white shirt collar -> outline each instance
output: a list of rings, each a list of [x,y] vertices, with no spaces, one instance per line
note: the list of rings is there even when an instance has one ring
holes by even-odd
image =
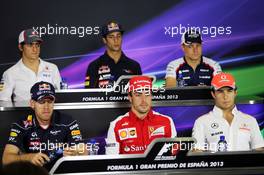
[[[218,107],[215,105],[212,111],[214,116],[223,118],[223,110]],[[239,111],[237,109],[236,105],[235,105],[232,111],[232,113],[235,117],[237,115]]]
[[[22,60],[22,58],[21,58],[18,63],[21,68],[25,70],[26,69],[27,70],[31,70],[27,67],[26,67]],[[39,68],[42,68],[43,66],[43,62],[41,58],[39,58],[40,64],[39,63]],[[40,70],[39,69],[39,71],[40,71]]]

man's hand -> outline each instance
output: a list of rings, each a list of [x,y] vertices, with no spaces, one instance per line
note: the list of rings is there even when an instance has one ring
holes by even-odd
[[[87,155],[87,151],[86,146],[84,143],[80,143],[74,146],[70,147],[68,147],[64,148],[63,152],[63,156],[70,156],[83,155]]]
[[[50,161],[49,157],[45,154],[41,153],[31,153],[29,154],[28,155],[28,156],[31,162],[36,165],[43,166],[45,163]]]
[[[36,165],[43,166],[44,164],[45,163],[50,161],[49,157],[45,154],[41,153],[20,153],[20,149],[16,146],[11,144],[7,144],[5,147],[5,149],[3,155],[3,164],[6,164],[17,161],[29,161]]]
[[[64,148],[63,152],[63,156],[74,156],[78,155],[78,152],[75,147],[68,147]]]

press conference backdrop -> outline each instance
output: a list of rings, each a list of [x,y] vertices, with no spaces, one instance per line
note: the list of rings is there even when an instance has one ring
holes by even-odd
[[[115,0],[108,1],[104,0],[89,1],[83,0],[74,1],[50,0],[44,2],[29,0],[25,1],[3,1],[0,10],[1,25],[0,56],[0,74],[15,63],[20,57],[17,46],[18,35],[23,29],[34,28],[40,33],[44,41],[41,50],[41,58],[57,64],[60,70],[62,77],[66,78],[70,88],[83,88],[86,70],[88,64],[104,52],[104,48],[100,34],[100,26],[113,18],[121,23],[125,30],[123,45],[123,49],[126,54],[140,63],[144,74],[156,75],[158,79],[157,84],[162,85],[164,81],[166,67],[169,62],[183,55],[180,46],[181,34],[187,29],[194,27],[200,30],[203,35],[203,54],[214,59],[220,63],[224,71],[233,73],[236,78],[239,89],[239,95],[259,95],[264,96],[264,78],[262,74],[264,70],[264,22],[262,13],[264,2],[260,0],[234,0],[230,1],[222,0],[209,1],[203,0],[194,1],[190,0],[150,0],[135,0],[131,1]]]

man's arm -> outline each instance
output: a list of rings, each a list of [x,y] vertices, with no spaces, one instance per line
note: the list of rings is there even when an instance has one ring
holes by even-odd
[[[167,88],[176,87],[177,86],[176,79],[177,78],[167,77],[166,80],[165,85]]]
[[[256,119],[254,118],[252,125],[251,136],[251,145],[252,149],[254,149],[260,151],[264,151],[264,143],[263,136],[262,136],[260,131],[259,126]]]
[[[11,76],[9,76],[7,72],[4,72],[2,79],[3,83],[3,88],[1,92],[0,90],[0,101],[11,101],[11,97],[13,92],[14,81],[13,81]]]
[[[167,88],[176,87],[177,85],[176,79],[177,79],[175,64],[174,62],[170,62],[167,66],[166,71],[166,77],[165,75],[166,80],[165,85]]]
[[[42,153],[24,153],[26,154],[20,153],[20,149],[16,146],[11,144],[7,144],[5,147],[3,154],[3,156],[2,160],[4,165],[12,162],[19,161],[29,161],[34,164],[36,165],[43,166],[45,163],[50,161],[49,157],[46,155]]]
[[[85,88],[97,88],[97,71],[99,70],[96,70],[96,67],[94,62],[92,62],[88,67],[86,72],[85,83]]]
[[[173,138],[176,138],[177,136],[176,128],[172,119],[172,118],[168,116],[170,123],[169,127],[170,127],[171,136],[169,137]]]
[[[60,73],[58,68],[55,64],[55,73],[53,78],[54,80],[54,85],[55,89],[60,89],[61,88],[60,85],[61,81],[62,81]]]
[[[197,152],[201,152],[205,150],[204,146],[205,144],[205,138],[204,129],[202,125],[202,123],[200,119],[199,117],[195,122],[194,127],[193,125],[192,136],[196,141],[193,151]]]
[[[221,67],[219,63],[215,62],[215,64],[213,66],[214,70],[213,75],[215,75],[221,72],[222,72],[222,71]]]
[[[106,141],[105,153],[108,155],[111,154],[109,155],[114,154],[119,154],[119,144],[117,140],[116,139],[116,135],[114,131],[115,125],[115,124],[116,123],[112,122],[111,121],[110,126],[108,130],[107,138],[105,139]]]

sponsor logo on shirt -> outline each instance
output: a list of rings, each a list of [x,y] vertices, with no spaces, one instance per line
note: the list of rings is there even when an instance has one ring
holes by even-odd
[[[51,129],[50,134],[55,135],[56,135],[62,131],[60,130],[52,130]]]
[[[107,142],[106,147],[116,147],[118,145],[115,143],[108,143]]]
[[[125,146],[124,149],[125,152],[134,152],[143,151],[148,147],[145,145],[136,145],[138,146],[134,145],[129,145],[131,146]]]
[[[80,130],[74,130],[70,132],[72,133],[71,134],[72,136],[79,135],[81,134]]]
[[[82,136],[80,135],[76,135],[71,137],[74,139],[77,140],[82,140]]]
[[[130,136],[134,137],[135,135],[136,137],[136,131],[137,130],[133,129],[129,131]]]
[[[49,67],[47,66],[45,66],[45,70],[48,71],[49,69]]]
[[[43,72],[42,75],[42,76],[46,78],[50,78],[51,77],[51,73],[47,72]]]
[[[14,142],[15,142],[15,138],[13,137],[9,137],[9,140],[7,141]]]
[[[15,129],[13,129],[12,127],[11,132],[14,132],[18,134],[22,131]]]
[[[148,127],[149,133],[149,135],[150,137],[160,135],[165,135],[165,131],[164,126],[150,126]]]
[[[32,141],[28,143],[30,144],[28,145],[33,146],[39,146],[40,145],[40,141]]]
[[[128,124],[128,122],[126,122],[121,125],[122,126],[127,126]]]
[[[33,138],[36,137],[37,137],[37,133],[36,132],[32,132],[31,135]]]
[[[251,130],[248,125],[244,123],[245,124],[242,124],[239,128],[240,130],[251,131]]]
[[[199,78],[204,79],[210,79],[212,77],[210,76],[199,76]]]
[[[211,126],[211,128],[216,129],[220,126],[219,125],[218,123],[212,123]]]
[[[187,80],[192,78],[189,76],[183,77],[184,80]]]
[[[184,73],[191,72],[187,69],[183,69],[182,71],[181,69],[182,73]]]
[[[200,69],[201,72],[209,72],[209,69]]]
[[[220,132],[211,133],[211,136],[214,136],[218,135],[223,134],[223,131],[218,131]]]
[[[4,79],[2,78],[0,82],[0,91],[2,91],[4,87]]]
[[[124,140],[130,138],[137,138],[137,134],[136,129],[135,127],[131,128],[126,128],[118,130],[120,140]]]
[[[103,80],[105,81],[101,81],[97,84],[99,84],[99,87],[103,87],[109,84],[109,80]]]
[[[109,73],[110,71],[110,69],[108,65],[101,65],[103,66],[99,67],[98,71],[98,75],[99,74]]]
[[[19,135],[15,132],[10,132],[10,137],[17,137]]]
[[[70,125],[70,130],[72,130],[78,127],[78,124],[77,123],[75,124],[71,126]]]
[[[89,86],[90,84],[90,76],[86,76],[85,81],[85,86]]]
[[[23,121],[24,127],[27,128],[28,126],[32,126],[32,115],[28,115],[27,120],[25,121]]]
[[[102,74],[104,75],[100,75],[99,80],[106,80],[111,78],[111,74]]]

